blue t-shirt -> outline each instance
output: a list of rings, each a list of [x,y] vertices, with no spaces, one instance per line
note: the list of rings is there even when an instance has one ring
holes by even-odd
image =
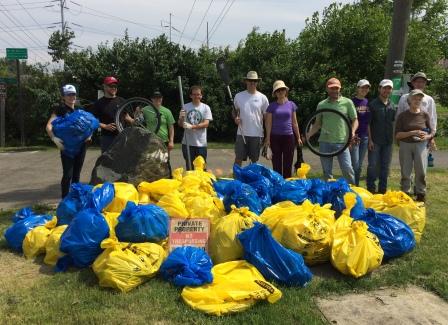
[[[297,107],[295,103],[289,100],[283,104],[278,104],[280,103],[274,102],[270,103],[266,111],[268,113],[272,113],[272,123],[271,134],[280,135],[293,135],[292,121],[293,115],[297,109]]]
[[[368,106],[368,102],[367,98],[361,99],[354,97],[352,100],[355,106],[357,114],[358,122],[358,128],[355,133],[361,138],[366,137],[368,137],[368,128],[370,117],[371,112]]]

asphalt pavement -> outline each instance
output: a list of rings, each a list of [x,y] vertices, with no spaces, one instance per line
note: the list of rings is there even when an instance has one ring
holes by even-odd
[[[4,152],[0,152],[0,209],[6,209],[19,208],[40,203],[55,204],[60,201],[60,181],[62,174],[62,168],[58,150],[46,150],[44,151]],[[217,176],[231,176],[234,157],[233,149],[208,149],[207,168]],[[81,182],[89,182],[91,172],[96,160],[100,155],[100,150],[89,148],[87,153],[81,177]],[[305,161],[310,164],[314,173],[320,173],[321,169],[319,158],[305,149],[304,155]],[[185,162],[179,149],[175,149],[171,154],[172,168],[185,167]],[[448,167],[448,151],[438,151],[434,153],[435,162],[438,167]],[[394,152],[392,166],[398,166],[398,153]],[[261,158],[259,162],[271,168],[271,162]],[[335,158],[334,169],[335,174],[339,174],[338,164]]]

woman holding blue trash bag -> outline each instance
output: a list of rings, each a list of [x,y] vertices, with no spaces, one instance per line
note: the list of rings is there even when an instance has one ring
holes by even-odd
[[[76,98],[76,89],[73,85],[67,84],[61,88],[62,99],[62,103],[54,109],[46,125],[46,131],[48,135],[60,151],[61,160],[63,169],[63,174],[61,182],[61,195],[63,199],[68,194],[71,184],[79,182],[82,168],[86,152],[86,143],[90,141],[92,133],[97,129],[99,124],[97,119],[91,114],[82,110],[75,106]]]

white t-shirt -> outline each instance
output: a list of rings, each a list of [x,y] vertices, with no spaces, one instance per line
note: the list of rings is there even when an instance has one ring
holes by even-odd
[[[422,111],[426,112],[429,116],[430,117],[431,129],[435,132],[437,129],[437,116],[436,107],[434,99],[430,96],[425,94],[422,100],[421,109]],[[410,94],[404,94],[400,99],[398,105],[396,116],[409,109],[409,104],[407,100],[409,95]]]
[[[269,104],[268,98],[262,93],[257,91],[255,94],[251,94],[246,90],[236,94],[234,100],[235,107],[240,110],[240,117],[241,121],[237,133],[239,136],[242,132],[244,136],[264,137],[263,126],[263,121],[264,115]]]
[[[211,110],[207,104],[201,103],[197,107],[191,102],[184,105],[186,113],[185,121],[191,124],[196,125],[206,120],[213,121]],[[184,129],[184,134],[182,144],[186,144],[185,141],[186,136],[188,144],[190,146],[207,147],[207,128],[202,128],[200,129]]]

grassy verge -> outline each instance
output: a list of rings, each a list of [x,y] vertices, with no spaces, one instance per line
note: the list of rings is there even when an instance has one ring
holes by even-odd
[[[325,322],[319,311],[315,302],[316,298],[336,294],[340,295],[350,292],[364,292],[382,287],[399,286],[414,284],[434,292],[444,299],[448,300],[448,270],[446,226],[448,222],[448,215],[446,211],[446,193],[448,193],[448,184],[445,180],[448,175],[447,169],[429,169],[428,184],[427,225],[421,242],[414,251],[403,257],[387,262],[370,275],[357,280],[341,275],[328,264],[314,267],[312,271],[315,275],[311,284],[306,288],[279,287],[283,293],[282,299],[275,304],[259,303],[254,308],[242,313],[220,318],[207,316],[192,310],[181,301],[179,289],[157,278],[150,281],[127,294],[122,294],[98,287],[98,282],[92,270],[86,269],[58,274],[54,274],[39,261],[34,262],[12,253],[7,249],[4,239],[0,239],[0,271],[3,275],[0,279],[0,324],[41,323],[59,323],[63,321],[68,324],[82,323],[137,324],[149,323],[164,324],[190,323],[195,324],[281,324],[321,324]],[[0,212],[0,232],[2,233],[11,223],[9,218],[13,211]],[[391,188],[398,188],[399,171],[395,169],[391,175]],[[49,208],[45,206],[39,206],[40,212]]]

